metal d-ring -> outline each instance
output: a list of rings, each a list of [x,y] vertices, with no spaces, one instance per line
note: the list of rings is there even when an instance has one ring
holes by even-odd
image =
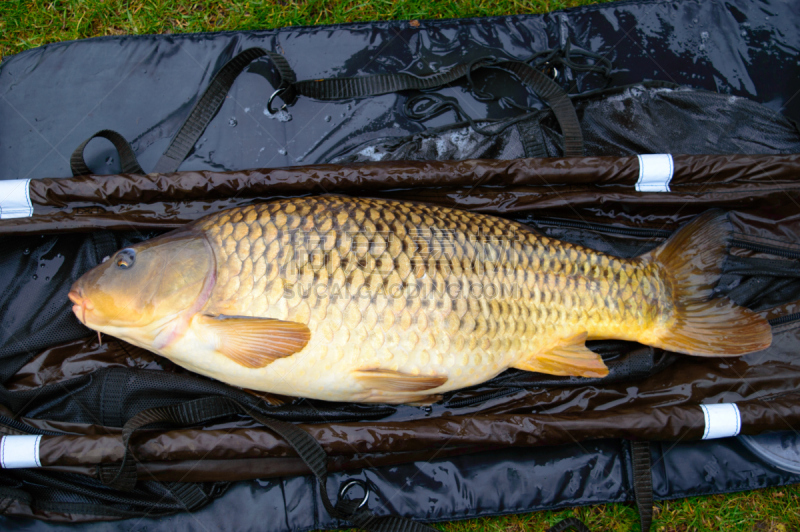
[[[548,61],[544,63],[545,68],[550,70],[551,72],[551,76],[553,80],[557,80],[559,73],[559,72],[556,66],[553,65]]]
[[[271,115],[275,114],[277,111],[273,110],[272,105],[275,98],[283,94],[289,87],[280,87],[268,98],[267,109],[268,113]],[[284,103],[280,108],[280,110],[285,110],[288,104]]]
[[[338,496],[338,500],[343,500],[345,495],[352,487],[356,486],[360,486],[364,491],[364,495],[362,500],[356,509],[359,509],[366,505],[370,494],[370,490],[364,481],[356,479],[350,479],[340,488]]]

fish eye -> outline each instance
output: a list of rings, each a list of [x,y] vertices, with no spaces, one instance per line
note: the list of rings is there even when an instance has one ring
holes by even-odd
[[[136,254],[135,250],[129,248],[125,248],[117,253],[117,255],[115,259],[117,267],[121,269],[128,269],[132,267],[135,261]]]

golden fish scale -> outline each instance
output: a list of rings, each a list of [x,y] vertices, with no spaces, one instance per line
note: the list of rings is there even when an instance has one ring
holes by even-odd
[[[632,338],[669,312],[669,295],[653,263],[621,259],[536,234],[521,224],[479,214],[420,204],[327,196],[277,201],[235,209],[200,221],[217,259],[217,282],[204,312],[215,314],[264,317],[307,323],[313,337],[289,366],[294,377],[320,381],[319,387],[331,386],[332,376],[360,369],[385,369],[417,375],[446,375],[449,381],[438,392],[478,383],[529,357],[553,347],[561,339],[586,331],[590,337]]]

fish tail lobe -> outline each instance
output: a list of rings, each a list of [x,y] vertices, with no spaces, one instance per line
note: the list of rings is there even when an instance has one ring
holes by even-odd
[[[736,356],[765,349],[771,344],[772,336],[770,324],[762,316],[725,298],[711,299],[714,287],[719,279],[731,231],[726,213],[720,210],[711,210],[700,216],[681,229],[663,244],[642,258],[659,263],[666,281],[672,288],[672,315],[665,330],[657,341],[647,341],[652,345],[676,352],[697,356]]]

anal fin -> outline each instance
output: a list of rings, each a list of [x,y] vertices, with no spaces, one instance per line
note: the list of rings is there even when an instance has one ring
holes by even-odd
[[[303,349],[310,339],[311,333],[306,324],[265,318],[221,316],[198,316],[198,321],[205,335],[212,337],[218,352],[240,365],[250,368],[261,368],[280,358],[292,355]]]
[[[515,368],[523,370],[563,376],[599,377],[607,377],[609,370],[600,356],[587,348],[585,342],[588,336],[585,332],[563,339],[550,350],[537,354],[513,364]]]

